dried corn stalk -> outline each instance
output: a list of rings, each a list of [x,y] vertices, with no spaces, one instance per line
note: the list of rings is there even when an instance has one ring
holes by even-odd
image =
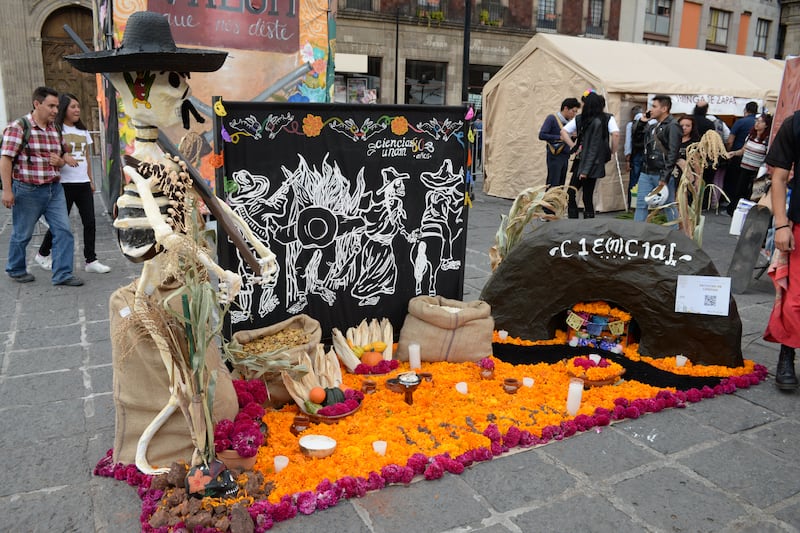
[[[489,251],[492,271],[494,271],[500,263],[520,240],[524,229],[533,219],[546,220],[562,219],[566,211],[568,201],[567,186],[550,187],[540,186],[523,190],[514,201],[508,215],[501,215],[501,223],[495,237],[495,244]]]

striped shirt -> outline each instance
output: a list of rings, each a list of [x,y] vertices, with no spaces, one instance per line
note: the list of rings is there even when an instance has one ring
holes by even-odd
[[[60,169],[51,165],[49,161],[51,152],[61,156],[63,152],[58,133],[53,124],[49,124],[46,129],[42,129],[34,120],[30,113],[26,117],[30,124],[30,135],[27,147],[21,152],[24,131],[21,121],[17,120],[9,124],[4,130],[0,155],[15,159],[12,171],[12,178],[21,182],[36,185],[58,182],[60,178]]]
[[[740,167],[749,170],[758,170],[765,160],[768,148],[766,142],[766,137],[763,142],[761,142],[749,136],[743,148],[743,153]]]

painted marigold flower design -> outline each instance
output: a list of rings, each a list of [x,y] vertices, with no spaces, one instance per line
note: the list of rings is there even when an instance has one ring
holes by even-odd
[[[311,137],[319,136],[324,125],[321,117],[316,115],[308,114],[303,120],[303,124],[302,129],[306,136]]]
[[[393,118],[391,122],[391,130],[394,134],[399,135],[404,135],[408,132],[409,126],[408,122],[406,118],[402,116],[398,116]]]

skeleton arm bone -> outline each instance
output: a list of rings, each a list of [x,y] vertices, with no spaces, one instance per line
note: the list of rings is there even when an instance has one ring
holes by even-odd
[[[242,217],[236,213],[225,202],[218,202],[222,209],[234,223],[235,227],[242,233],[245,238],[254,248],[258,257],[258,262],[261,266],[261,270],[256,275],[258,280],[261,285],[266,285],[271,281],[277,272],[277,266],[275,254],[265,246],[261,240],[255,235]]]

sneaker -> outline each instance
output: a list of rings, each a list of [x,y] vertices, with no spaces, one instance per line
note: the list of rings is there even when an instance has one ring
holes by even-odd
[[[73,276],[60,282],[53,283],[55,284],[53,285],[70,286],[76,287],[81,286],[85,283],[82,280]]]
[[[35,281],[35,277],[26,271],[24,274],[15,275],[9,274],[9,277],[17,282],[22,283],[27,283]]]
[[[37,253],[35,257],[35,262],[43,269],[48,271],[52,271],[52,256],[43,256]]]
[[[111,268],[103,264],[99,260],[95,260],[85,265],[85,271],[92,273],[106,273],[110,272]]]

